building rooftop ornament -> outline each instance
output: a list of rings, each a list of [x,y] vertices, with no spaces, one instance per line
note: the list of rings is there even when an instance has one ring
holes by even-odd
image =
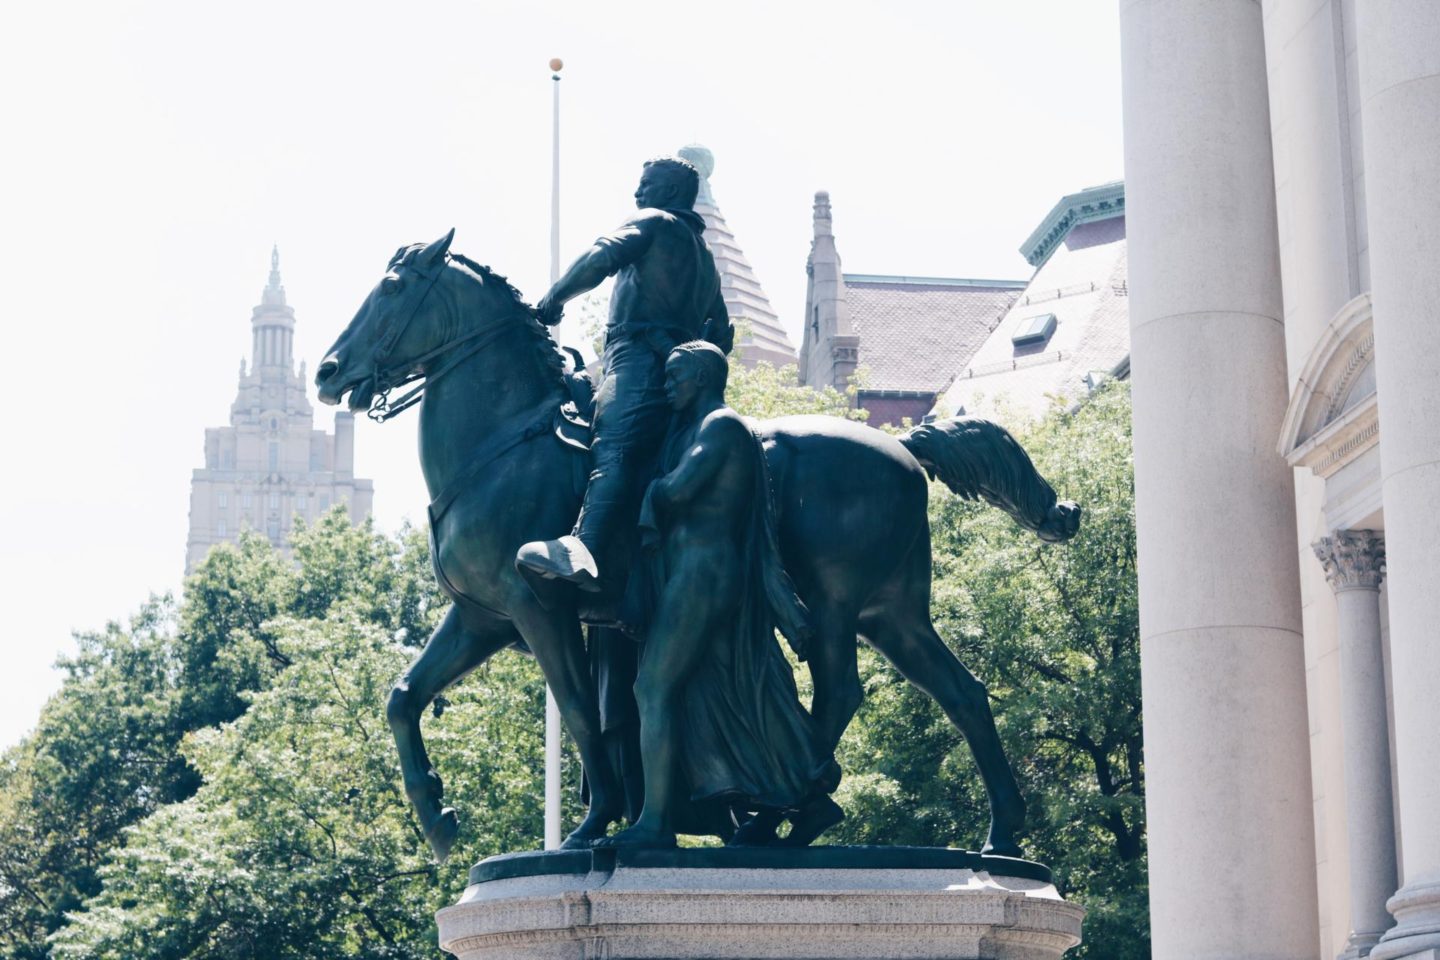
[[[1123,216],[1125,212],[1125,190],[1123,181],[1113,181],[1102,185],[1090,187],[1062,198],[1020,247],[1020,252],[1031,265],[1038,268],[1045,262],[1073,227],[1080,224]]]
[[[271,266],[267,285],[262,294],[262,305],[269,306],[286,306],[285,291],[281,281],[279,266],[278,244],[272,247]]]
[[[715,168],[714,153],[701,144],[690,144],[678,150],[677,155],[692,164],[700,174],[700,186],[694,208],[706,224],[704,237],[712,252],[721,279],[722,293],[731,320],[747,330],[745,337],[736,344],[736,349],[747,365],[763,359],[777,366],[795,363],[797,354],[749,263],[715,202],[709,179]]]

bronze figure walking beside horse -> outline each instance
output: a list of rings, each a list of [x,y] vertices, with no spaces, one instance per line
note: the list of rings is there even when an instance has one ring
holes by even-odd
[[[423,744],[419,720],[425,707],[446,688],[506,646],[523,646],[535,655],[579,750],[590,790],[588,815],[565,842],[569,848],[593,845],[623,815],[623,788],[605,750],[575,590],[541,601],[514,565],[517,549],[538,537],[557,538],[571,530],[580,507],[584,453],[556,438],[560,406],[569,399],[564,355],[515,289],[489,269],[448,250],[454,231],[431,244],[402,248],[316,371],[320,399],[359,410],[394,411],[419,402],[421,467],[430,493],[431,549],[438,580],[454,604],[391,694],[386,710],[400,756],[405,789],[437,858],[446,856],[457,837],[458,815],[441,804],[443,789]],[[1015,857],[1025,807],[1001,746],[983,687],[936,635],[929,618],[931,559],[927,512],[927,470],[963,496],[983,498],[1047,541],[1063,541],[1077,530],[1080,508],[1057,500],[1054,492],[1003,428],[969,417],[922,426],[900,439],[837,417],[785,417],[758,425],[775,487],[781,555],[815,623],[808,664],[815,685],[812,711],[822,750],[832,751],[863,698],[856,666],[857,634],[881,652],[908,680],[934,698],[971,745],[990,800],[991,824],[985,851]],[[390,389],[424,377],[424,391],[390,403]]]

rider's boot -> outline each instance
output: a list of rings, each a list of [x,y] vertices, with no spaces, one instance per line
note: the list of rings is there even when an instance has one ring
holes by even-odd
[[[560,580],[575,584],[581,590],[598,594],[601,589],[600,574],[590,549],[575,535],[567,535],[554,540],[534,541],[524,544],[516,554],[516,567],[528,577],[533,574],[544,580]]]

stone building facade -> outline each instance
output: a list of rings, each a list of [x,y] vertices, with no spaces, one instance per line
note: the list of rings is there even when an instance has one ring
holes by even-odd
[[[238,394],[231,407],[229,426],[210,428],[205,431],[205,465],[192,473],[185,572],[191,573],[215,543],[234,542],[245,527],[265,534],[275,547],[288,555],[288,538],[297,516],[311,522],[338,503],[344,503],[352,520],[359,522],[372,511],[373,482],[354,477],[354,417],[348,410],[336,413],[334,434],[313,428],[313,409],[307,398],[308,384],[303,361],[296,370],[293,355],[294,309],[288,305],[278,269],[278,251],[272,251],[272,266],[261,302],[252,312],[252,355],[249,367],[241,361]]]
[[[1120,0],[1134,424],[1153,950],[1156,958],[1440,958],[1440,510],[1440,322],[1440,4],[1427,0]]]
[[[831,386],[843,392],[855,385],[855,405],[869,411],[872,425],[897,424],[906,418],[919,422],[1000,321],[1026,285],[1024,281],[844,274],[835,239],[829,193],[822,191],[815,194],[812,247],[807,263],[807,303],[799,369],[800,383],[818,387]]]

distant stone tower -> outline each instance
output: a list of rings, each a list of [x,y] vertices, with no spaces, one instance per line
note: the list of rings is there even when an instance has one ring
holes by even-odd
[[[702,179],[694,209],[706,223],[704,237],[712,252],[721,280],[723,297],[732,322],[748,328],[746,336],[735,344],[741,359],[749,366],[763,359],[778,367],[796,362],[796,352],[753,271],[715,202],[708,180],[715,168],[714,154],[707,148],[696,143],[681,148],[677,154],[697,168]]]
[[[807,298],[804,336],[799,368],[801,382],[817,388],[829,386],[844,391],[848,386],[858,363],[859,341],[851,322],[843,273],[834,237],[829,192],[819,190],[814,196],[812,249],[807,262]]]
[[[252,315],[253,347],[249,372],[241,360],[238,395],[231,408],[230,425],[205,430],[205,466],[193,471],[185,572],[191,573],[215,543],[236,541],[240,530],[246,527],[265,534],[276,548],[289,555],[288,538],[296,515],[312,521],[336,503],[345,503],[352,522],[361,520],[372,510],[373,482],[354,477],[354,418],[347,410],[335,414],[335,434],[314,429],[303,362],[296,371],[293,360],[294,311],[286,302],[277,249],[272,251],[270,278]]]

